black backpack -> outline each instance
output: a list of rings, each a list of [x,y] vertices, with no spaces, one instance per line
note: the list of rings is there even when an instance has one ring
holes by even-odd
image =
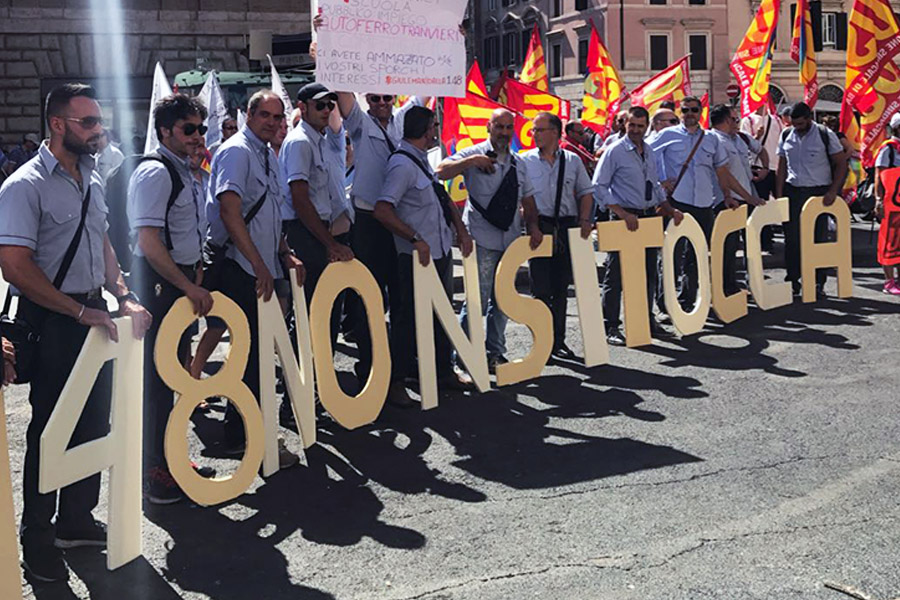
[[[825,149],[826,155],[831,155],[828,151],[829,147],[829,142],[828,129],[824,126],[817,123],[812,124],[818,129],[821,139]],[[781,143],[783,144],[794,128],[792,127],[786,127],[781,134]]]
[[[508,231],[513,222],[518,208],[519,188],[516,161],[514,157],[510,154],[510,167],[497,190],[486,207],[482,206],[469,197],[469,202],[490,224],[502,231]]]
[[[164,237],[167,249],[172,250],[173,246],[169,229],[168,216],[175,201],[184,188],[184,184],[173,163],[157,152],[145,155],[133,155],[128,157],[114,170],[110,174],[106,182],[106,194],[108,209],[109,237],[123,272],[130,272],[133,258],[133,243],[127,211],[128,188],[132,176],[140,164],[148,160],[159,161],[166,167],[173,187],[166,206]]]

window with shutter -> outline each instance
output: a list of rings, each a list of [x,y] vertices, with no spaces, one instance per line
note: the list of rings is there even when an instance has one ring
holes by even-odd
[[[848,24],[848,18],[847,13],[836,13],[836,44],[835,48],[838,50],[847,50],[847,40],[848,34],[847,30]]]
[[[668,46],[668,36],[664,34],[652,34],[649,36],[650,56],[650,63],[649,68],[655,71],[664,69],[669,65]]]

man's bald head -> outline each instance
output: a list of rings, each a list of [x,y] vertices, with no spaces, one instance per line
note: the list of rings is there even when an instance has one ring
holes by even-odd
[[[660,131],[666,128],[674,126],[679,123],[679,119],[673,110],[660,108],[654,115],[652,119],[652,127],[653,131]]]
[[[496,151],[503,153],[508,151],[514,131],[515,118],[513,113],[507,109],[503,108],[498,108],[491,115],[487,128],[492,145]]]

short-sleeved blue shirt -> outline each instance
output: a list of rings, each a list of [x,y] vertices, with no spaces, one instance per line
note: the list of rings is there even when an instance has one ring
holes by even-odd
[[[634,210],[645,210],[656,206],[665,201],[665,195],[659,183],[656,160],[653,149],[644,141],[643,146],[643,156],[639,151],[627,135],[620,138],[607,147],[602,156],[593,177],[594,199],[601,208],[606,209],[611,205]],[[650,186],[650,198],[646,197],[648,182]]]
[[[843,148],[835,133],[828,129],[813,123],[805,134],[801,135],[792,127],[785,130],[779,142],[777,153],[779,157],[785,157],[787,172],[786,183],[796,187],[814,187],[827,186],[832,183],[832,170],[829,156],[843,152]],[[825,131],[828,141],[828,149],[823,143],[820,127]]]
[[[716,170],[728,163],[727,153],[718,138],[709,132],[699,128],[691,134],[683,124],[663,129],[652,142],[651,146],[659,157],[658,164],[661,181],[676,179],[701,135],[703,139],[692,159],[673,195],[676,201],[699,208],[708,208],[713,206],[715,202],[714,197],[717,178]]]
[[[552,166],[540,155],[540,150],[536,148],[521,154],[521,160],[525,166],[527,175],[533,187],[535,201],[539,215],[545,217],[554,217],[560,159],[565,161],[565,168],[559,217],[579,217],[579,199],[586,194],[592,194],[592,186],[583,163],[576,154],[562,149],[557,151],[557,157]]]
[[[289,185],[296,181],[307,181],[309,192],[309,199],[321,219],[330,222],[333,202],[330,171],[332,167],[324,158],[325,137],[305,120],[301,120],[300,124],[289,133],[280,151],[279,160],[285,188],[281,213],[284,220],[291,220],[299,218],[294,208]]]

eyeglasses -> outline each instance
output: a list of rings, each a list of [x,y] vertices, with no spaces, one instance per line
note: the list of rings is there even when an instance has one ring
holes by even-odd
[[[103,127],[105,122],[102,117],[92,116],[81,117],[83,118],[62,117],[64,120],[78,123],[82,128],[88,130],[93,129],[98,126]]]
[[[333,111],[336,105],[334,101],[325,102],[321,101],[317,101],[315,106],[316,110],[321,111],[325,110],[327,107],[329,111]]]
[[[189,136],[194,135],[195,132],[199,132],[200,135],[205,135],[208,130],[207,126],[201,124],[199,125],[191,123],[183,124],[181,128],[185,136]]]
[[[663,121],[674,125],[679,123],[680,122],[679,119],[675,118],[673,118],[671,119]]]
[[[231,131],[232,130],[236,131],[238,129],[236,125],[226,125],[222,127],[223,130],[227,130]]]
[[[682,113],[700,113],[702,108],[698,107],[684,107],[683,105],[682,109]]]
[[[545,127],[541,128],[534,128],[531,130],[535,133],[541,133],[552,130],[555,131],[555,128]]]
[[[367,98],[370,103],[393,103],[395,96],[391,95],[381,95],[383,96],[376,95],[372,95]]]

